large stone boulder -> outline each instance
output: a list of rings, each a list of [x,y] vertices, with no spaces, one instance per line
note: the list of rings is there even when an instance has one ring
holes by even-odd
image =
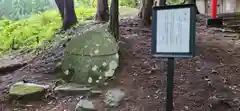
[[[69,82],[80,84],[89,85],[96,85],[103,84],[107,78],[114,76],[115,71],[118,66],[119,60],[118,49],[119,51],[118,45],[114,37],[108,32],[107,27],[108,26],[97,26],[97,27],[91,30],[86,31],[72,38],[68,43],[65,48],[64,54],[64,58],[62,64],[63,75],[62,73],[63,78]]]

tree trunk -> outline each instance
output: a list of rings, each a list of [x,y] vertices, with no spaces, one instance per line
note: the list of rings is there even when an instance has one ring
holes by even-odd
[[[140,0],[140,10],[138,14],[139,17],[142,18],[143,6],[144,0]]]
[[[58,8],[62,21],[63,21],[64,17],[64,0],[55,0],[55,2]]]
[[[108,0],[98,0],[97,9],[97,10],[95,18],[96,20],[103,21],[107,22],[109,19],[109,11],[108,4]]]
[[[154,0],[144,0],[143,4],[142,8],[143,6],[142,13],[142,20],[145,25],[150,25],[151,23],[152,9],[153,4]]]
[[[168,0],[158,0],[159,2],[159,4],[157,5],[161,6],[165,6],[166,5],[166,1]]]
[[[109,29],[112,34],[113,34],[117,41],[119,40],[119,11],[118,4],[118,0],[113,0],[111,1],[110,12],[110,24]]]
[[[56,3],[60,13],[62,21],[62,25],[61,29],[64,30],[65,30],[71,27],[71,26],[76,24],[77,23],[77,19],[74,8],[74,0],[55,0]]]
[[[120,43],[119,34],[119,1],[117,0],[113,0],[111,1],[110,12],[110,19],[109,30],[115,38],[119,46],[119,52],[118,50],[119,58],[119,65],[116,71],[116,72],[120,71],[122,67],[121,67],[123,64],[123,58],[122,53],[123,55],[123,50]]]

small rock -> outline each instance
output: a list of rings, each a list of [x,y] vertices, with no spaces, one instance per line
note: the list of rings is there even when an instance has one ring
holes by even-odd
[[[30,96],[31,94],[31,98],[37,96],[35,97],[39,97],[39,95],[43,95],[45,93],[43,93],[45,89],[49,88],[49,86],[40,85],[32,83],[16,82],[18,83],[13,84],[10,88],[9,92],[10,96],[19,97]]]
[[[65,93],[70,94],[85,94],[89,92],[92,88],[88,86],[75,84],[62,84],[64,85],[60,85],[55,88],[54,91],[61,93],[64,93],[67,94]]]
[[[111,106],[112,107],[113,106],[114,107],[118,106],[123,99],[125,95],[125,93],[119,89],[112,89],[108,90],[105,96],[105,98],[104,102],[105,102],[107,106]]]
[[[82,100],[79,101],[76,106],[75,111],[97,111],[94,106],[92,101],[82,99]]]
[[[26,65],[27,63],[27,61],[21,61],[16,58],[17,59],[13,59],[10,57],[2,57],[4,58],[0,58],[0,72],[2,73],[11,72]]]

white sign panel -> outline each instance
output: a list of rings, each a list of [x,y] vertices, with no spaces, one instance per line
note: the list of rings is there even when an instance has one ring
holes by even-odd
[[[156,32],[157,30],[156,37],[157,35],[156,42],[156,52],[169,53],[173,52],[176,53],[186,53],[190,52],[190,8],[178,8],[180,9],[162,10],[157,10],[157,25]]]

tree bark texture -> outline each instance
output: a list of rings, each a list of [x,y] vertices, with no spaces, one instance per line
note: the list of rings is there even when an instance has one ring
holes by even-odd
[[[112,34],[113,34],[117,41],[119,41],[119,6],[118,8],[119,1],[117,0],[113,0],[111,1],[110,12],[110,24],[109,29]]]
[[[153,4],[154,0],[144,0],[143,2],[143,6],[141,7],[143,7],[142,11],[141,15],[142,13],[142,20],[145,25],[150,25],[151,23],[152,9]]]
[[[98,0],[97,6],[97,10],[95,18],[95,20],[103,21],[107,21],[105,22],[109,21],[109,11],[108,4],[108,0]]]
[[[158,0],[159,2],[159,4],[157,5],[161,6],[165,6],[166,5],[166,1],[168,0]]]
[[[77,19],[76,14],[74,8],[74,0],[55,0],[56,3],[60,13],[62,21],[62,25],[61,29],[64,30],[65,30],[71,27],[71,26],[76,24],[77,23]]]
[[[109,30],[115,38],[117,42],[119,45],[119,52],[118,50],[119,58],[119,66],[116,71],[117,72],[121,70],[122,68],[123,63],[123,59],[124,59],[122,55],[124,51],[123,48],[120,43],[122,42],[120,42],[119,33],[119,1],[117,0],[113,0],[111,1],[110,12],[110,19]]]

